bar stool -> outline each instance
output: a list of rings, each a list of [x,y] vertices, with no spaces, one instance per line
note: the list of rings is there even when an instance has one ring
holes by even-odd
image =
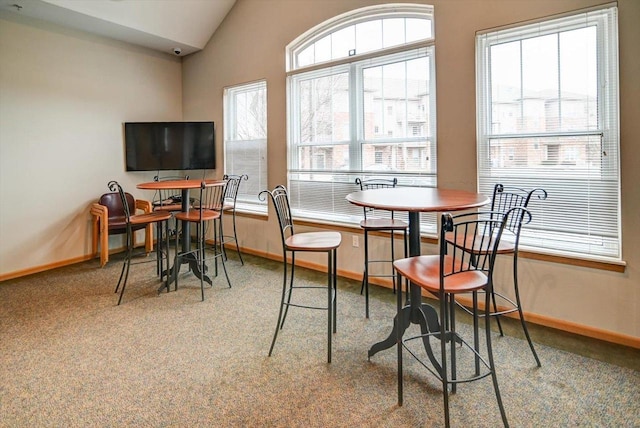
[[[259,193],[260,200],[264,200],[268,194],[276,211],[280,230],[283,253],[283,266],[284,270],[282,291],[280,307],[276,328],[269,352],[271,357],[279,330],[283,328],[289,307],[294,307],[323,310],[327,310],[327,339],[328,343],[327,354],[327,362],[331,364],[332,334],[336,332],[337,311],[336,307],[337,297],[337,249],[341,243],[341,235],[337,232],[315,232],[295,233],[287,189],[282,185],[278,185],[272,191],[266,190]],[[295,252],[318,252],[327,254],[327,306],[315,306],[292,303],[293,290],[309,290],[325,288],[313,285],[303,286],[294,286],[295,264]],[[289,280],[289,284],[287,288],[287,252],[291,252],[291,272]]]
[[[171,216],[169,212],[153,212],[141,214],[131,214],[131,202],[122,188],[120,184],[116,181],[112,181],[107,184],[110,190],[119,194],[122,205],[124,209],[126,234],[126,252],[120,276],[115,291],[116,294],[120,288],[120,294],[117,305],[120,305],[126,286],[130,269],[134,244],[133,234],[138,228],[147,226],[156,223],[156,224],[165,226],[165,233],[158,236],[157,257],[166,259],[168,264],[168,221]],[[164,234],[166,252],[163,252],[160,243]],[[168,291],[168,276],[167,274],[166,285]],[[159,225],[158,230],[163,230]]]
[[[490,315],[496,319],[500,335],[504,336],[500,318],[504,315],[518,312],[520,323],[538,368],[542,366],[531,339],[523,313],[518,284],[518,260],[520,236],[523,225],[528,223],[533,219],[530,215],[518,217],[513,216],[509,218],[504,231],[506,239],[502,239],[497,253],[507,255],[512,253],[513,265],[513,286],[515,300],[497,291],[493,287],[491,294],[492,308]],[[527,208],[534,194],[540,200],[545,200],[548,194],[544,189],[538,188],[529,191],[515,187],[506,187],[501,184],[495,184],[493,193],[491,211],[505,214],[516,207]],[[459,303],[460,307],[470,313],[466,307]],[[446,239],[451,240],[448,234]]]
[[[490,375],[504,427],[508,424],[498,385],[491,343],[491,331],[490,302],[493,285],[493,271],[500,241],[507,222],[513,217],[517,221],[521,221],[521,217],[530,213],[523,208],[514,208],[505,214],[492,212],[484,213],[469,213],[453,216],[447,212],[442,215],[441,222],[439,255],[416,256],[395,261],[394,266],[397,273],[397,283],[399,288],[403,277],[434,295],[439,301],[439,331],[426,330],[417,335],[403,338],[401,329],[397,329],[398,375],[398,405],[403,404],[403,351],[407,350],[424,367],[442,382],[445,426],[450,427],[449,406],[449,387],[454,394],[458,384],[477,381]],[[456,297],[459,293],[472,293],[473,343],[469,343],[456,329],[455,315]],[[479,292],[484,292],[484,311],[486,355],[481,355],[479,332],[480,307],[478,296]],[[458,354],[472,361],[462,375],[458,371]],[[431,365],[410,346],[411,342],[424,346]],[[440,360],[431,351],[430,341],[433,337],[440,342]],[[397,293],[397,317],[401,316],[402,302],[401,293]]]
[[[231,289],[231,283],[226,268],[224,255],[221,246],[218,251],[217,245],[223,242],[216,239],[218,231],[221,231],[220,226],[223,213],[219,208],[222,204],[226,186],[214,181],[214,182],[203,181],[200,188],[200,193],[198,201],[186,212],[179,212],[175,214],[176,220],[193,223],[196,225],[197,247],[185,252],[178,252],[178,233],[175,240],[176,252],[174,266],[179,266],[179,258],[195,257],[198,264],[201,289],[201,297],[204,302],[204,280],[206,269],[205,263],[207,259],[206,255],[205,224],[212,220],[213,224],[214,235],[213,256],[208,260],[214,260],[215,266],[215,273],[216,277],[218,273],[217,264],[218,258],[221,259],[224,273],[229,287]],[[178,285],[178,275],[176,275],[175,283],[176,290]]]
[[[408,227],[408,223],[394,218],[394,212],[390,211],[374,210],[373,208],[363,207],[364,219],[359,223],[364,232],[364,269],[361,290],[361,295],[364,289],[365,295],[365,310],[366,318],[369,318],[369,277],[381,277],[394,278],[393,265],[395,258],[395,253],[394,236],[396,231],[401,231],[403,234],[403,239],[404,257],[407,257],[408,240],[407,235]],[[389,232],[391,244],[391,252],[390,259],[371,260],[369,257],[369,232]],[[388,188],[395,188],[397,184],[397,178],[389,179],[372,179],[364,180],[356,178],[355,183],[362,190]],[[370,264],[388,264],[392,267],[392,272],[388,274],[374,274],[370,273]],[[393,281],[393,292],[396,293],[396,285]],[[366,214],[370,214],[368,218]]]
[[[238,175],[229,175],[225,174],[222,179],[227,181],[227,185],[224,197],[224,201],[222,206],[222,210],[232,214],[233,235],[225,234],[221,225],[221,232],[222,247],[226,258],[226,248],[225,244],[231,242],[235,242],[236,249],[241,265],[245,265],[239,248],[239,245],[237,237],[236,216],[236,207],[237,197],[242,179],[243,180],[248,180],[248,176],[246,174]]]
[[[169,234],[177,234],[177,227],[175,224],[174,214],[182,210],[182,196],[181,192],[174,189],[161,190],[157,190],[152,201],[153,211],[161,211],[170,213],[171,217],[168,222]],[[176,180],[188,180],[190,175],[180,176],[167,176],[161,177],[157,174],[152,180],[156,182]],[[159,276],[168,275],[168,265],[166,272],[163,267],[161,262],[157,264],[157,271]],[[157,234],[160,235],[159,223],[158,225]],[[161,242],[158,242],[158,246],[160,246]]]

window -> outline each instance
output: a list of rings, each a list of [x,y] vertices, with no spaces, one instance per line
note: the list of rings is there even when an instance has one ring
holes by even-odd
[[[432,6],[397,4],[375,6],[356,10],[330,20],[302,35],[287,48],[288,70],[288,176],[293,216],[335,222],[358,223],[363,211],[345,201],[346,194],[356,191],[355,178],[397,176],[399,185],[436,186],[435,67]],[[423,215],[423,225],[427,231],[435,232],[435,216]]]
[[[527,188],[543,187],[549,194],[547,201],[533,202],[534,219],[523,232],[521,244],[552,253],[598,259],[617,260],[621,259],[620,238],[617,23],[617,8],[610,6],[509,28],[477,34],[478,146],[478,179],[480,192],[490,194],[495,182]]]
[[[247,174],[248,180],[242,181],[237,198],[237,205],[239,210],[267,212],[266,201],[260,201],[258,197],[259,192],[267,187],[267,127],[266,82],[261,81],[227,88],[224,91],[224,174],[235,175]]]

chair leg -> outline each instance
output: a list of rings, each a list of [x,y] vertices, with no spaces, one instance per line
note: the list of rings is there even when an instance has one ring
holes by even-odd
[[[116,289],[116,293],[123,278],[124,273],[124,280],[122,283],[122,287],[120,291],[120,294],[117,305],[120,305],[125,290],[130,268],[132,253],[133,241],[132,236],[133,232],[128,229],[127,236],[127,251],[125,259],[119,280]]]
[[[283,309],[285,305],[285,299],[287,288],[287,270],[286,255],[286,251],[284,252],[283,275],[283,279],[281,301],[276,328],[269,351],[268,356],[271,356],[276,340],[279,331],[282,327],[283,321]]]
[[[287,299],[287,301],[282,320],[281,329],[284,325],[288,312],[293,292],[293,285],[295,273],[295,253],[296,252],[292,251],[291,274],[289,284],[289,289]],[[285,256],[285,266],[286,264],[286,254]]]
[[[337,248],[332,251],[333,253],[333,266],[332,270],[333,280],[333,319],[334,317],[333,324],[333,332],[336,333],[337,331],[337,273]]]
[[[503,331],[501,324],[500,315],[496,315],[495,317],[497,324],[500,336],[504,336]],[[491,293],[494,314],[498,312],[498,310],[495,293]]]
[[[176,222],[175,244],[174,265],[173,263],[174,274],[173,272],[174,280],[174,291],[177,291],[178,285],[179,270],[180,256],[179,242],[178,223]]]
[[[492,350],[490,322],[491,324],[489,294],[490,290],[487,290],[487,294],[485,298],[485,327],[486,343],[489,363],[493,385],[502,420],[505,427],[509,426],[500,393],[498,384],[493,355]]]
[[[404,247],[404,258],[408,258],[408,237],[407,230],[406,227],[403,231]],[[406,299],[407,303],[408,302],[410,293],[409,290],[409,283],[408,279],[405,279]]]
[[[237,253],[242,265],[244,265],[244,262],[241,253],[239,249],[239,245],[237,237],[236,220],[236,214],[235,207],[232,213],[233,231],[234,235],[234,239],[236,246]]]
[[[163,263],[161,255],[162,251],[162,222],[156,222],[156,242],[157,240],[156,247],[156,271],[158,276],[162,279],[162,273]]]
[[[100,222],[100,252],[101,268],[108,262],[109,258],[108,233],[108,229],[105,222]]]
[[[363,282],[362,287],[364,288],[365,296],[365,313],[367,320],[369,317],[369,280],[368,282],[369,274],[369,258],[368,237],[368,233],[366,229],[364,232],[364,255],[365,259],[364,266]],[[362,295],[362,288],[361,293]]]
[[[403,406],[403,356],[402,333],[403,333],[401,328],[397,328],[396,331],[397,363],[397,372],[398,394],[398,406]],[[396,316],[399,321],[400,319],[401,313],[403,305],[402,301],[402,297],[401,293],[397,293],[397,314]],[[399,289],[401,286],[402,278],[400,273],[396,273],[397,285]]]
[[[440,374],[443,391],[443,399],[445,423],[445,427],[450,427],[449,402],[449,393],[448,389],[449,385],[447,370],[446,352],[447,334],[446,330],[443,330],[440,336],[441,358],[441,369]],[[447,302],[446,296],[439,296],[440,306],[440,320],[441,328],[445,329],[449,322],[447,315]]]
[[[456,369],[456,338],[455,311],[455,297],[452,293],[448,297],[449,306],[450,332],[450,341],[449,339],[451,350],[451,360],[450,364],[451,368],[451,392],[456,394],[457,390],[457,383],[455,382],[457,378]]]
[[[391,249],[391,266],[393,272],[393,263],[395,260],[394,238],[394,231],[392,230],[390,231]],[[396,286],[395,281],[392,281],[392,290],[395,295],[396,292]]]
[[[328,297],[327,306],[327,362],[331,364],[332,348],[332,327],[333,311],[332,307],[333,283],[333,274],[331,269],[333,265],[332,256],[332,251],[327,251],[327,270],[328,274],[327,285],[327,293]]]
[[[170,246],[169,221],[165,221],[165,226],[164,245],[166,250],[166,254],[164,255],[166,262],[166,270],[161,271],[161,281],[164,273],[166,289],[169,293],[169,282],[170,266],[169,264]]]
[[[514,289],[516,300],[517,307],[521,324],[527,340],[538,367],[542,366],[529,334],[526,322],[523,314],[519,291],[518,282],[517,259],[517,253],[514,256],[514,264],[513,268],[514,276]]]
[[[220,220],[220,251],[221,259],[223,270],[224,273],[228,284],[228,287],[231,288],[231,284],[226,267],[226,256],[223,252],[224,245],[223,244],[222,223],[221,218]],[[214,248],[215,246],[215,241],[214,243]],[[217,261],[217,256],[216,259]],[[216,272],[217,274],[217,269]]]

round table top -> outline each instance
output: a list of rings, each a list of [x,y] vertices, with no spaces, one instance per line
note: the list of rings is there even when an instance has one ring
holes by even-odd
[[[370,189],[347,194],[346,199],[351,203],[360,206],[393,211],[426,212],[441,212],[462,210],[480,207],[489,203],[490,199],[481,194],[462,190],[418,187],[398,187],[394,188]]]
[[[226,181],[222,180],[205,179],[207,180],[195,179],[190,179],[188,180],[177,180],[155,181],[141,183],[136,186],[138,189],[153,190],[163,190],[186,189],[191,189],[200,188],[203,181],[208,185],[224,185]]]

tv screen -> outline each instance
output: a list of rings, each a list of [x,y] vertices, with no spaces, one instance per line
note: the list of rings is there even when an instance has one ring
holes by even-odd
[[[215,147],[214,122],[129,122],[125,124],[125,133],[126,171],[133,171],[176,170],[215,169]]]

